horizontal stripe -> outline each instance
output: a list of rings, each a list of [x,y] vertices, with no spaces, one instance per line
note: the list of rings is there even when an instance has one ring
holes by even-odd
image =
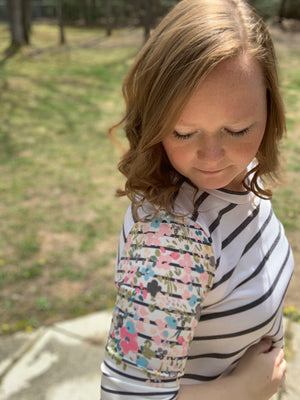
[[[208,341],[222,339],[227,339],[236,337],[246,335],[261,329],[272,321],[276,315],[281,305],[281,303],[280,304],[275,313],[261,323],[254,326],[250,328],[225,334],[214,335],[208,336],[194,336],[193,340],[196,341],[203,341],[210,340]],[[282,297],[281,302],[282,302],[283,298]]]
[[[285,266],[290,253],[290,249],[289,248],[285,258],[285,259],[273,283],[269,289],[262,296],[246,305],[238,307],[234,309],[230,309],[225,311],[208,314],[201,316],[201,320],[204,321],[212,319],[221,318],[232,315],[244,312],[253,308],[259,305],[265,301],[273,292],[273,291],[277,284]]]
[[[199,213],[199,211],[198,209],[203,202],[209,197],[209,194],[206,192],[205,192],[201,194],[201,195],[196,201],[194,206],[194,210],[191,219],[194,221],[196,221],[198,217]]]
[[[109,388],[107,388],[102,385],[101,384],[101,388],[102,390],[112,394],[125,395],[130,396],[128,395],[135,396],[152,396],[150,397],[165,395],[176,395],[177,397],[178,391],[155,392],[157,393],[143,391],[143,392],[122,391],[113,390]]]
[[[235,289],[239,288],[240,287],[248,282],[254,278],[260,273],[263,268],[278,244],[280,240],[281,234],[281,232],[279,232],[277,236],[271,246],[267,253],[265,255],[261,262],[256,269],[248,278],[244,280],[238,285],[237,285]]]
[[[257,207],[252,213],[252,215],[251,215],[244,220],[243,223],[238,226],[227,238],[222,241],[222,249],[223,249],[229,245],[248,225],[255,219],[258,214],[259,210],[259,207]]]
[[[126,374],[122,371],[118,370],[114,368],[106,362],[104,360],[104,365],[110,370],[114,372],[114,373],[118,375],[123,376],[129,379],[142,382],[149,382],[149,377],[146,377],[146,376],[143,378],[135,376],[137,375],[132,375]],[[164,377],[164,383],[176,382],[177,380],[177,378],[171,378],[165,379]],[[157,378],[152,379],[154,380],[150,380],[150,381],[155,382],[157,382]]]
[[[184,379],[191,379],[193,380],[206,382],[215,380],[215,379],[219,378],[222,374],[217,375],[213,376],[207,376],[195,374],[187,373],[181,378]]]
[[[222,218],[225,214],[229,212],[237,206],[236,204],[229,204],[229,205],[220,211],[219,212],[217,219],[209,226],[209,231],[211,235],[217,227],[218,227]]]
[[[271,220],[271,219],[273,215],[272,208],[270,208],[269,214],[266,220],[260,229],[247,244],[242,254],[243,257],[250,249],[259,239]]]
[[[202,358],[209,358],[222,359],[226,359],[234,357],[239,354],[243,352],[247,347],[248,349],[248,345],[236,351],[229,353],[207,353],[196,355],[192,355],[188,357],[188,360],[192,360]]]

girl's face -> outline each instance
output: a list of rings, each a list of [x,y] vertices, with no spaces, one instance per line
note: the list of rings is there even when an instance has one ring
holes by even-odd
[[[267,118],[267,101],[266,90],[261,69],[257,61],[243,53],[238,56],[221,63],[207,76],[190,99],[177,122],[173,132],[163,139],[162,143],[171,164],[178,172],[187,178],[199,188],[208,189],[224,188],[236,191],[241,191],[245,190],[242,184],[248,166],[256,155],[264,134]]]

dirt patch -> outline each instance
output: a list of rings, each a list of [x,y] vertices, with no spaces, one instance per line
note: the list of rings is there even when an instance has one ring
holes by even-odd
[[[80,282],[71,282],[65,279],[63,280],[58,282],[52,286],[52,290],[56,295],[58,297],[64,300],[68,300],[72,298],[73,297],[80,295],[80,293],[82,293],[84,285]]]

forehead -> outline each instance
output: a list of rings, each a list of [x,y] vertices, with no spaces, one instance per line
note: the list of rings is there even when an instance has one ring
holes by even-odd
[[[255,59],[250,57],[245,54],[241,54],[231,59],[222,62],[210,72],[200,84],[189,100],[180,117],[176,124],[183,125],[188,125],[192,126],[198,123],[199,115],[204,115],[209,119],[217,119],[224,123],[245,118],[249,118],[260,111],[265,109],[266,97],[266,89],[263,74],[260,65]]]

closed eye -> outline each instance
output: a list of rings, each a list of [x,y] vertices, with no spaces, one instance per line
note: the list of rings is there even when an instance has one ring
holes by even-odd
[[[247,132],[248,134],[250,129],[249,127],[242,130],[238,131],[233,131],[226,129],[226,132],[230,134],[232,136],[243,136],[247,134]]]
[[[186,140],[190,138],[193,134],[194,133],[182,134],[176,131],[173,131],[173,133],[174,137],[180,140]]]

